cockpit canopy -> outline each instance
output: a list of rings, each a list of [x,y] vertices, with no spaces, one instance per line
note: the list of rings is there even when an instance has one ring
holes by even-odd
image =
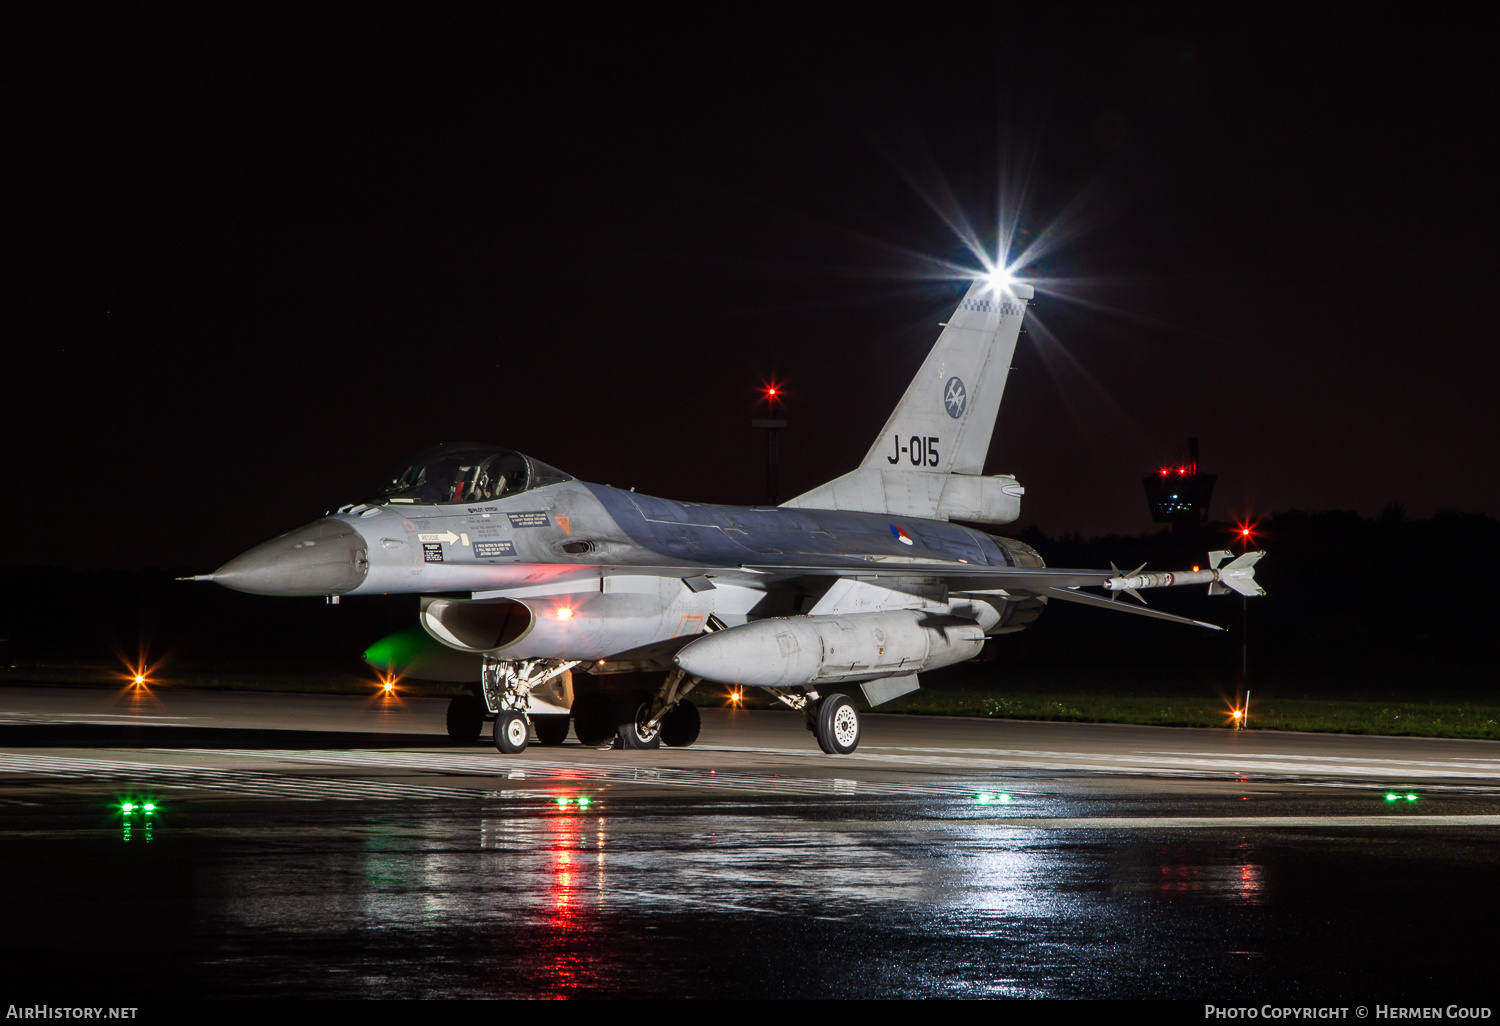
[[[419,453],[380,486],[367,501],[372,504],[390,503],[428,505],[492,501],[542,486],[573,480],[569,475],[515,451],[475,443],[446,443]]]

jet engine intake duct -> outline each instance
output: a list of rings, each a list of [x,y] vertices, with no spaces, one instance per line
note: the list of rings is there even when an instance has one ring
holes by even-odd
[[[705,635],[683,648],[674,661],[691,674],[719,682],[783,688],[819,682],[855,682],[909,674],[948,665],[975,657],[984,646],[984,631],[975,621],[908,610],[888,612],[786,617],[759,621]]]
[[[508,599],[486,600],[479,601],[425,596],[422,601],[420,623],[431,636],[444,644],[462,651],[477,653],[489,652],[512,645],[530,633],[535,622],[534,614],[525,604]]]

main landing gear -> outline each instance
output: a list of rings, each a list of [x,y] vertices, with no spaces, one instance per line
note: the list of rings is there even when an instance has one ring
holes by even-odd
[[[448,707],[446,719],[447,732],[450,738],[459,743],[472,743],[479,738],[483,728],[486,710],[480,699],[474,695],[464,695],[453,698]]]
[[[821,748],[826,754],[837,755],[851,754],[856,748],[860,738],[860,726],[858,714],[852,701],[846,696],[837,694],[821,700],[816,706],[815,723],[811,726]]]
[[[820,747],[827,755],[848,755],[857,748],[861,734],[858,712],[851,699],[838,693],[822,699],[816,691],[799,689],[767,688],[778,700],[803,713],[808,730],[814,734]]]
[[[574,731],[580,742],[589,747],[610,747],[622,750],[657,750],[663,742],[672,747],[685,747],[697,740],[701,727],[701,719],[696,707],[684,697],[698,682],[698,678],[689,678],[681,669],[673,669],[654,693],[644,691],[608,692],[588,692],[578,695],[572,707]]]

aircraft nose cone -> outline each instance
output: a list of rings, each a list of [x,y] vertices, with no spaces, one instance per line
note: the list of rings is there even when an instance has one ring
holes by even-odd
[[[325,519],[289,532],[253,548],[229,561],[211,575],[215,582],[234,590],[254,594],[282,596],[338,595],[351,591],[364,581],[369,569],[366,541],[351,527],[339,520]]]

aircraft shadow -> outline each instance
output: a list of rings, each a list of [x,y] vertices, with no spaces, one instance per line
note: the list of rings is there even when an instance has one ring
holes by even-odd
[[[477,743],[459,745],[444,734],[391,733],[156,725],[66,724],[0,724],[0,748],[104,748],[313,749],[356,750],[422,747],[477,747]]]

